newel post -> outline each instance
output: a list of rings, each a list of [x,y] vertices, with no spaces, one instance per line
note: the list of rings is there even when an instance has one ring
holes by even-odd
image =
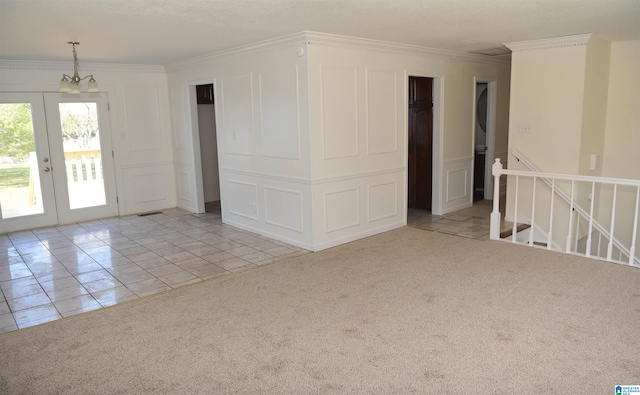
[[[494,177],[493,207],[490,219],[490,239],[497,240],[500,238],[500,225],[501,215],[499,211],[499,203],[500,181],[500,177],[502,174],[503,166],[501,162],[500,158],[496,158],[494,163],[492,166],[492,174]]]

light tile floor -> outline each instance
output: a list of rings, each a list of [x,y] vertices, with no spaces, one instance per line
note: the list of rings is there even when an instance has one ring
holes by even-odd
[[[490,215],[492,211],[492,201],[486,200],[482,200],[474,203],[472,207],[443,215],[442,216],[432,215],[430,211],[419,210],[408,208],[407,221],[408,226],[410,226],[432,231],[470,238],[484,240],[488,240],[490,235]],[[504,216],[502,216],[500,230],[510,229],[513,224],[504,220]],[[500,212],[504,213],[504,202],[501,202]]]
[[[461,215],[453,213],[447,214],[440,216],[433,215],[428,211],[413,209],[409,209],[407,219],[408,225],[413,227],[454,235],[478,239],[489,239],[490,223],[489,216],[484,217],[480,217],[469,215]]]
[[[153,215],[117,217],[70,225],[37,229],[0,235],[0,334],[127,301],[216,277],[232,272],[258,266],[308,251],[223,224],[219,213],[194,214],[178,209],[169,209]]]
[[[143,216],[137,215],[111,218],[69,225],[37,229],[0,235],[0,333],[16,330],[135,299],[209,279],[236,271],[258,266],[308,252],[302,249],[227,225],[222,224],[218,205],[208,205],[206,214],[194,214],[178,209],[164,210],[160,213]],[[408,209],[408,225],[428,230],[479,239],[489,239],[489,207],[463,211],[435,217],[428,211]]]

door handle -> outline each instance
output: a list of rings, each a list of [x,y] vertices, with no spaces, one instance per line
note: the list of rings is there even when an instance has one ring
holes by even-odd
[[[49,172],[50,170],[50,168],[49,167],[45,167],[43,170],[46,172]]]

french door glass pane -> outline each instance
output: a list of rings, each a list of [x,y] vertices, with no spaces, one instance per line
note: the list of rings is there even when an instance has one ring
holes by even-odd
[[[44,213],[42,194],[35,144],[31,103],[0,103],[0,202],[1,218],[9,218]]]
[[[74,209],[106,205],[105,185],[103,175],[101,154],[97,103],[92,102],[84,103],[59,103],[59,108],[67,181],[70,209]]]

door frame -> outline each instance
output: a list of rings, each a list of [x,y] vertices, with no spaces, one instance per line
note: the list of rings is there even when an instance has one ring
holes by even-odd
[[[431,213],[434,215],[442,215],[443,211],[442,193],[443,183],[442,177],[443,159],[443,119],[444,75],[425,74],[424,72],[405,70],[404,77],[404,95],[403,99],[404,107],[404,122],[405,144],[404,148],[405,184],[405,202],[408,202],[408,136],[409,122],[408,113],[409,77],[424,77],[433,79],[433,139],[432,162],[432,196]],[[405,204],[405,223],[407,219],[407,204]]]
[[[216,86],[216,78],[191,80],[183,84],[187,96],[185,101],[189,116],[187,122],[191,132],[192,145],[191,146],[191,152],[193,156],[195,196],[194,195],[195,213],[205,213],[205,203],[202,168],[202,163],[198,114],[198,110],[196,86],[201,85],[213,84],[216,130],[219,130],[217,126],[218,120],[217,106],[215,98]],[[220,159],[219,150],[220,144],[219,137],[219,133],[216,133],[216,140],[218,148],[218,173],[220,181]],[[223,186],[220,182],[220,203],[223,204]]]
[[[492,166],[495,156],[496,111],[497,101],[497,77],[490,78],[474,76],[473,83],[473,96],[472,128],[471,147],[472,157],[475,158],[475,133],[476,131],[475,124],[477,116],[477,83],[487,83],[487,113],[486,140],[485,144],[487,148],[485,157],[484,184],[484,199],[490,200],[493,199],[493,186],[494,182],[492,174]],[[473,176],[470,181],[469,190],[473,192]],[[474,174],[476,162],[472,161],[472,174]],[[473,194],[471,194],[471,199],[470,203],[473,204]]]

